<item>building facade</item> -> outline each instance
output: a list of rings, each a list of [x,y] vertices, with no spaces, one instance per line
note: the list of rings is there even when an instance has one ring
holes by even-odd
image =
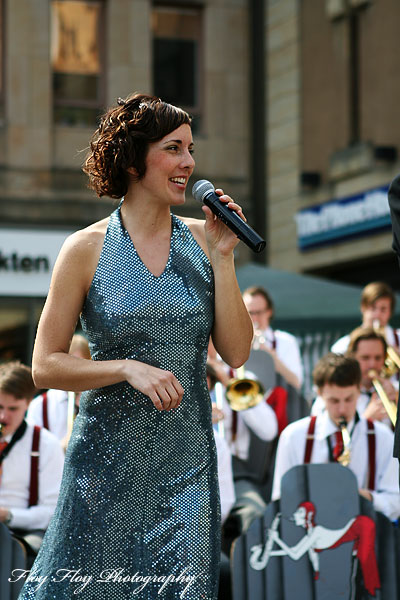
[[[248,203],[249,136],[248,117],[249,58],[248,10],[246,0],[222,0],[169,2],[144,0],[53,0],[42,2],[35,0],[1,0],[0,99],[0,360],[17,357],[29,363],[37,322],[46,296],[55,257],[67,234],[108,215],[115,205],[109,198],[97,198],[88,188],[81,167],[98,118],[104,109],[134,91],[154,93],[187,109],[194,116],[196,179],[207,178],[236,198],[246,207]],[[201,217],[202,212],[189,193],[182,214]],[[247,260],[247,249],[242,247],[238,251],[238,261]]]
[[[397,33],[400,22],[400,4],[393,0],[268,0],[266,21],[268,145],[267,153],[268,229],[270,244],[269,264],[276,268],[319,275],[341,281],[363,285],[372,280],[385,280],[398,290],[400,286],[397,262],[391,248],[391,233],[386,191],[392,179],[399,171],[400,130],[397,125],[397,109],[400,98],[400,80],[397,59]]]
[[[81,168],[91,136],[103,110],[134,90],[154,93],[187,109],[193,116],[196,168],[193,180],[207,178],[242,203],[250,223],[267,239],[267,251],[255,256],[241,243],[236,250],[238,265],[253,259],[278,269],[311,274],[362,285],[381,278],[400,290],[396,259],[391,250],[391,232],[386,195],[391,180],[400,170],[400,132],[396,126],[400,84],[397,65],[397,33],[400,22],[400,4],[395,0],[55,0],[40,3],[36,0],[0,1],[0,361],[15,356],[29,362],[37,322],[47,291],[55,258],[66,235],[110,214],[115,203],[107,198],[98,198],[89,190]],[[182,215],[203,216],[189,191]]]

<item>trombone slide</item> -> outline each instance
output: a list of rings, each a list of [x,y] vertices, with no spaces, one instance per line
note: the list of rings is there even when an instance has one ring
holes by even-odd
[[[373,378],[372,383],[385,409],[387,414],[391,421],[394,426],[396,422],[397,406],[392,402],[391,402],[384,389],[381,383],[378,378]]]

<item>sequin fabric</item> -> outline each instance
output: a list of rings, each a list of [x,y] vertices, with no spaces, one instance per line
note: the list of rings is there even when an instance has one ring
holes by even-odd
[[[30,575],[20,595],[20,600],[62,600],[82,597],[86,600],[177,600],[217,600],[220,548],[220,517],[216,451],[212,428],[210,402],[206,384],[205,367],[208,340],[213,321],[213,273],[209,261],[185,224],[173,215],[169,258],[163,273],[157,278],[143,264],[122,222],[119,208],[111,215],[99,262],[81,316],[82,327],[89,340],[93,360],[100,361],[120,358],[138,360],[173,372],[185,390],[181,406],[170,412],[158,412],[150,400],[125,382],[84,393],[67,452],[63,480],[58,505]]]

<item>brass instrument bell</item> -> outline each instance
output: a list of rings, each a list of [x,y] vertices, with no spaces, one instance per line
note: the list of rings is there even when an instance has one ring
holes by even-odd
[[[237,377],[230,380],[227,385],[226,392],[226,398],[232,410],[237,411],[245,410],[253,407],[259,404],[264,399],[264,390],[262,385],[259,381],[247,378],[244,377],[244,367],[242,366],[237,371]]]

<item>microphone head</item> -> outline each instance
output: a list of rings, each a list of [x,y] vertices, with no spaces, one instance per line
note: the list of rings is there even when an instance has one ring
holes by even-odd
[[[207,180],[198,180],[193,186],[192,191],[192,195],[194,199],[200,202],[203,202],[206,195],[211,192],[214,192],[215,188],[211,182]]]

